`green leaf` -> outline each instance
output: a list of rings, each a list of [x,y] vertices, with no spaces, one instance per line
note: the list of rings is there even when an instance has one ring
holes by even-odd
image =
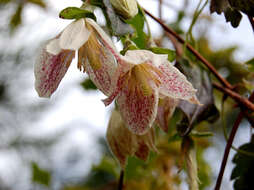
[[[176,52],[174,50],[163,48],[157,47],[154,47],[150,48],[151,51],[157,54],[167,54],[168,56],[168,60],[171,62],[175,60],[176,58]]]
[[[32,169],[32,181],[46,186],[49,187],[51,180],[51,176],[49,172],[40,168],[35,162],[33,162],[31,163]]]
[[[237,152],[233,158],[233,162],[235,165],[234,169],[232,171],[231,176],[231,180],[235,180],[234,183],[234,189],[237,190],[245,190],[254,189],[253,173],[254,169],[254,157],[243,154],[241,152]],[[252,137],[251,142],[245,144],[239,147],[240,150],[246,151],[253,154],[254,152],[254,135],[252,135]]]
[[[119,173],[117,170],[117,163],[112,159],[108,157],[104,156],[101,161],[97,166],[93,166],[92,170],[88,176],[85,182],[85,185],[89,187],[96,188],[97,188],[104,185],[116,180],[117,180],[117,174]]]
[[[254,58],[250,60],[245,63],[247,64],[249,69],[253,72],[254,72]]]
[[[19,25],[20,25],[22,21],[22,17],[20,16],[22,16],[23,6],[21,5],[20,4],[11,18],[10,23],[10,27],[13,32]]]
[[[173,142],[181,140],[183,138],[177,133],[169,137],[168,142]]]
[[[143,14],[142,13],[140,9],[138,13],[135,17],[126,21],[128,23],[134,28],[135,32],[132,36],[131,39],[140,49],[145,49],[147,46],[148,38],[145,32],[143,31],[144,27],[144,23],[145,19]]]
[[[89,79],[85,79],[81,84],[82,87],[86,90],[96,90],[97,88],[93,82],[88,78]]]
[[[60,12],[59,17],[63,19],[74,19],[87,18],[91,18],[95,20],[96,20],[96,19],[95,15],[91,12],[80,8],[74,7],[69,7],[67,8],[66,8]]]
[[[234,9],[230,8],[228,8],[224,13],[225,19],[226,17],[226,22],[230,22],[231,24],[234,28],[238,27],[239,24],[242,18],[242,16],[240,12]]]

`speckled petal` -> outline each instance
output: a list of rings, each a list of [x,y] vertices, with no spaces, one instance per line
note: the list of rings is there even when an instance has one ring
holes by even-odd
[[[75,55],[75,52],[70,50],[62,50],[59,54],[55,55],[49,53],[43,48],[36,62],[34,67],[35,79],[35,88],[37,92],[40,97],[45,97],[49,98],[56,89],[67,71],[71,62]]]
[[[85,23],[85,19],[80,19],[78,20],[73,22],[66,27],[62,33],[60,37],[60,42],[59,42],[61,49],[76,50],[78,50],[88,39],[90,35],[90,31],[86,28]]]
[[[176,68],[170,63],[170,62],[166,61],[164,63],[159,66],[159,68],[162,73],[161,79],[162,83],[159,89],[159,92],[164,95],[173,98],[186,100],[192,103],[196,103],[197,104],[199,103],[195,95],[197,90],[193,88],[192,84],[191,83],[187,81],[186,77]]]
[[[86,70],[86,71],[91,79],[100,91],[101,90],[105,95],[109,96],[113,91],[116,86],[116,84],[118,77],[116,70],[117,68],[116,62],[113,56],[106,47],[101,46],[101,47],[100,51],[104,52],[97,55],[95,55],[99,58],[97,58],[100,62],[100,66],[97,68],[92,68],[91,63],[92,60],[87,59]],[[93,50],[92,50],[87,53],[94,53]]]
[[[147,96],[143,95],[142,90],[140,89],[135,88],[135,90],[131,90],[127,87],[123,87],[123,88],[118,95],[117,100],[118,106],[123,119],[125,122],[127,127],[134,133],[140,135],[146,133],[148,130],[152,125],[155,119],[157,111],[158,101],[158,92],[155,87],[154,89],[153,87],[152,92],[151,94]]]
[[[127,129],[118,111],[114,110],[112,113],[108,126],[107,133],[106,137],[109,145],[113,153],[117,158],[122,168],[125,168],[127,157],[135,155],[141,159],[146,160],[149,154],[150,150],[156,151],[156,148],[154,144],[155,138],[154,130],[150,129],[145,135],[136,135]]]
[[[164,99],[159,99],[157,114],[156,121],[158,125],[163,131],[167,133],[168,132],[169,122],[170,117],[172,116],[177,105],[179,101],[176,99],[171,98],[167,97],[162,98]]]

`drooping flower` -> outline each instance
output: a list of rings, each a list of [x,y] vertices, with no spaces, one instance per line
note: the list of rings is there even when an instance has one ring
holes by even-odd
[[[158,55],[146,50],[128,50],[125,56],[120,56],[116,57],[121,69],[117,70],[118,74],[114,76],[118,77],[117,82],[113,88],[114,92],[103,102],[107,105],[111,103],[115,97],[119,107],[119,110],[126,125],[133,133],[140,135],[146,133],[153,123],[156,117],[157,113],[159,96],[168,97],[178,100],[179,99],[186,100],[192,103],[199,103],[195,95],[196,91],[191,84],[182,73],[169,62],[166,55]]]
[[[35,87],[40,97],[50,97],[57,88],[68,69],[71,62],[75,55],[75,51],[78,50],[78,68],[81,70],[86,71],[95,84],[103,93],[107,95],[111,94],[112,89],[111,89],[113,81],[111,80],[115,72],[117,64],[113,55],[112,52],[116,52],[116,50],[113,43],[106,33],[102,30],[98,24],[91,19],[87,18],[77,20],[68,25],[59,35],[51,40],[43,47],[39,57],[37,60],[34,68],[36,81],[35,82]]]
[[[154,144],[155,136],[154,131],[155,130],[151,129],[144,135],[138,135],[134,134],[128,130],[118,111],[114,110],[112,113],[108,126],[107,133],[107,141],[111,149],[111,150],[118,160],[122,168],[124,168],[127,160],[128,155],[129,156],[134,156],[134,155],[141,159],[145,161],[147,158],[149,154],[150,150],[156,151],[156,148]]]

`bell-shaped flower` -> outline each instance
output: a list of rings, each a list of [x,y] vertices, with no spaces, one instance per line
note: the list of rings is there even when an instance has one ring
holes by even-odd
[[[34,67],[35,75],[35,87],[40,97],[50,97],[57,88],[68,69],[68,68],[74,57],[76,49],[78,52],[78,68],[81,70],[86,71],[95,84],[104,94],[108,95],[112,93],[112,79],[117,66],[116,61],[112,52],[116,52],[115,46],[107,34],[102,30],[98,24],[91,19],[87,18],[77,20],[71,23],[55,38],[51,40],[43,47],[39,57],[36,62]]]
[[[126,125],[133,133],[141,135],[147,132],[155,120],[157,113],[159,96],[168,97],[178,100],[179,99],[186,100],[192,103],[199,103],[196,97],[196,91],[192,85],[180,71],[169,62],[166,55],[155,54],[150,51],[144,50],[128,50],[125,56],[120,56],[116,57],[121,68],[115,76],[118,77],[114,92],[107,99],[103,100],[106,105],[110,104],[115,98],[119,107],[119,110]]]
[[[155,130],[151,129],[144,135],[138,135],[134,134],[128,130],[123,121],[119,112],[115,110],[112,113],[108,126],[107,133],[107,141],[109,145],[111,150],[118,160],[122,168],[124,168],[126,164],[127,157],[130,156],[134,156],[134,155],[141,159],[145,161],[147,158],[149,154],[150,150],[156,151],[156,148],[154,144],[155,136],[154,131]]]

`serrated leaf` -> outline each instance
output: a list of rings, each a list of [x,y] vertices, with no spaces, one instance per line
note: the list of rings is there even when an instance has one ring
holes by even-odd
[[[238,27],[238,25],[239,25],[242,18],[242,16],[240,12],[234,9],[230,8],[229,8],[224,11],[224,15],[226,19],[226,22],[230,22],[231,24],[234,28]]]
[[[82,87],[86,90],[96,90],[97,88],[93,82],[89,79],[85,79],[81,84]]]
[[[154,47],[150,48],[151,51],[157,54],[167,54],[168,56],[168,60],[171,62],[175,60],[176,58],[176,52],[173,50],[165,48],[157,47]]]
[[[189,126],[202,121],[205,120],[209,122],[213,122],[214,121],[218,118],[219,114],[218,110],[217,109],[214,104],[213,89],[210,78],[208,74],[205,70],[203,70],[196,65],[190,65],[188,61],[184,59],[182,59],[177,66],[185,75],[188,79],[193,85],[196,90],[197,88],[197,97],[201,104],[203,104],[202,106],[200,105],[191,104],[185,101],[181,101],[179,105],[179,108],[184,112],[188,119]]]
[[[35,162],[33,162],[31,163],[32,169],[32,181],[46,186],[49,187],[51,180],[51,176],[49,172],[45,170],[40,168]]]
[[[91,18],[95,20],[96,20],[96,19],[95,15],[91,12],[80,8],[74,7],[69,7],[64,9],[59,13],[59,17],[63,19],[74,19],[87,18]]]

